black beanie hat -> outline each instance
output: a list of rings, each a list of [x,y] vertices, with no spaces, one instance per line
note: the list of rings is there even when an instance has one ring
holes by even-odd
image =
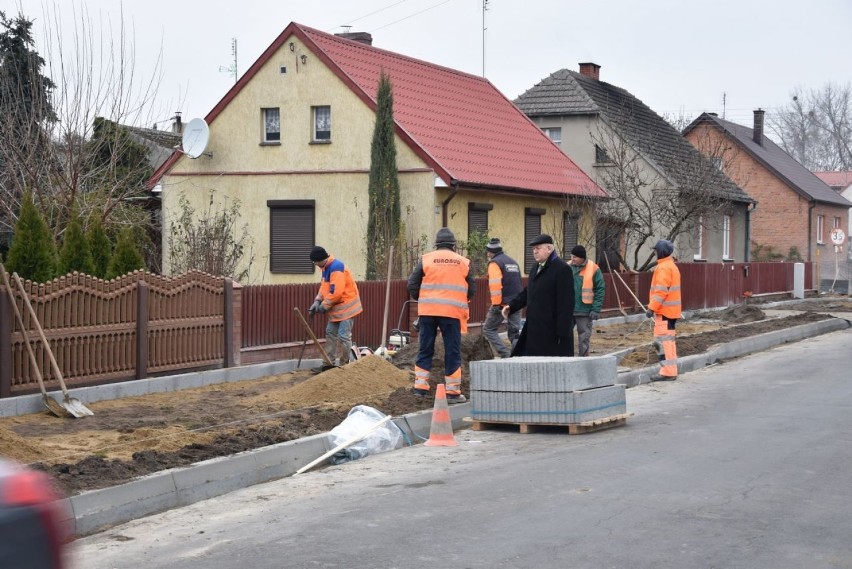
[[[328,258],[329,256],[325,249],[320,246],[316,246],[311,249],[310,255],[310,260],[313,262],[319,262],[324,260]]]
[[[436,246],[456,246],[456,239],[452,231],[448,227],[444,227],[439,229],[436,235],[435,242]]]
[[[584,247],[580,245],[577,245],[571,249],[571,256],[575,256],[580,258],[587,259],[587,255],[586,251]]]
[[[486,246],[487,251],[492,253],[496,255],[503,251],[501,242],[499,238],[491,238],[489,242]]]

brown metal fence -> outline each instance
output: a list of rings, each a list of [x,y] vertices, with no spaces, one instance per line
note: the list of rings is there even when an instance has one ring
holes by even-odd
[[[139,271],[108,282],[76,273],[42,284],[25,281],[24,287],[66,381],[71,386],[140,378],[173,371],[235,364],[233,308],[238,303],[230,280],[195,272],[169,278]],[[35,325],[18,291],[11,296],[4,289],[0,294],[0,397],[33,391],[37,386],[36,377],[26,350],[27,337],[34,349],[38,365],[50,389],[59,386]],[[23,318],[24,332],[18,325],[10,302],[16,302]]]

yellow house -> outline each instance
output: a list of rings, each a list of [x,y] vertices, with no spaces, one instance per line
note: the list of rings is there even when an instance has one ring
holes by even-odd
[[[539,233],[550,233],[565,255],[581,233],[594,232],[594,200],[606,197],[606,193],[567,157],[522,113],[486,79],[372,47],[369,34],[329,34],[292,22],[205,118],[210,135],[204,152],[194,158],[178,150],[156,171],[152,181],[161,190],[163,218],[163,268],[169,273],[169,221],[179,214],[181,198],[197,211],[206,210],[211,197],[218,208],[239,202],[240,224],[248,224],[254,255],[246,284],[300,283],[316,281],[309,251],[319,244],[350,267],[357,280],[366,276],[368,184],[378,85],[382,71],[389,76],[393,89],[395,138],[405,240],[430,250],[437,229],[447,225],[461,241],[476,231],[502,238],[506,252],[531,268],[528,240]]]

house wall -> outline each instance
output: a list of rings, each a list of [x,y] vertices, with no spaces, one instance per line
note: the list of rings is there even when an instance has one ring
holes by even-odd
[[[210,124],[210,140],[206,150],[213,155],[191,159],[183,156],[162,180],[164,273],[169,271],[169,220],[179,213],[178,200],[182,194],[198,213],[207,209],[212,189],[216,203],[240,201],[240,225],[247,224],[253,241],[254,258],[248,282],[254,284],[315,282],[317,275],[273,274],[269,271],[270,215],[266,200],[316,200],[316,243],[327,248],[331,254],[347,263],[357,279],[364,279],[366,271],[366,237],[369,200],[367,191],[370,163],[370,150],[375,119],[374,112],[316,57],[309,53],[306,66],[297,61],[297,56],[307,50],[292,36]],[[410,236],[435,235],[434,215],[423,215],[433,210],[435,197],[435,174],[400,138],[395,137],[403,217]],[[311,143],[312,125],[311,105],[331,105],[332,143]],[[261,108],[279,107],[281,119],[281,144],[262,144],[263,129]],[[292,53],[287,45],[291,40],[296,44]],[[280,66],[287,66],[287,74],[280,73]]]

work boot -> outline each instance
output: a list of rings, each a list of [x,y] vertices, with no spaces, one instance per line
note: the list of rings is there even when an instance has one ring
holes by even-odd
[[[411,391],[412,395],[413,395],[418,398],[422,399],[428,397],[430,391],[416,388],[412,388]]]
[[[446,394],[447,404],[455,404],[467,402],[467,398],[462,394]]]
[[[650,378],[650,382],[667,381],[675,381],[677,378],[677,376],[669,376],[655,375]]]

